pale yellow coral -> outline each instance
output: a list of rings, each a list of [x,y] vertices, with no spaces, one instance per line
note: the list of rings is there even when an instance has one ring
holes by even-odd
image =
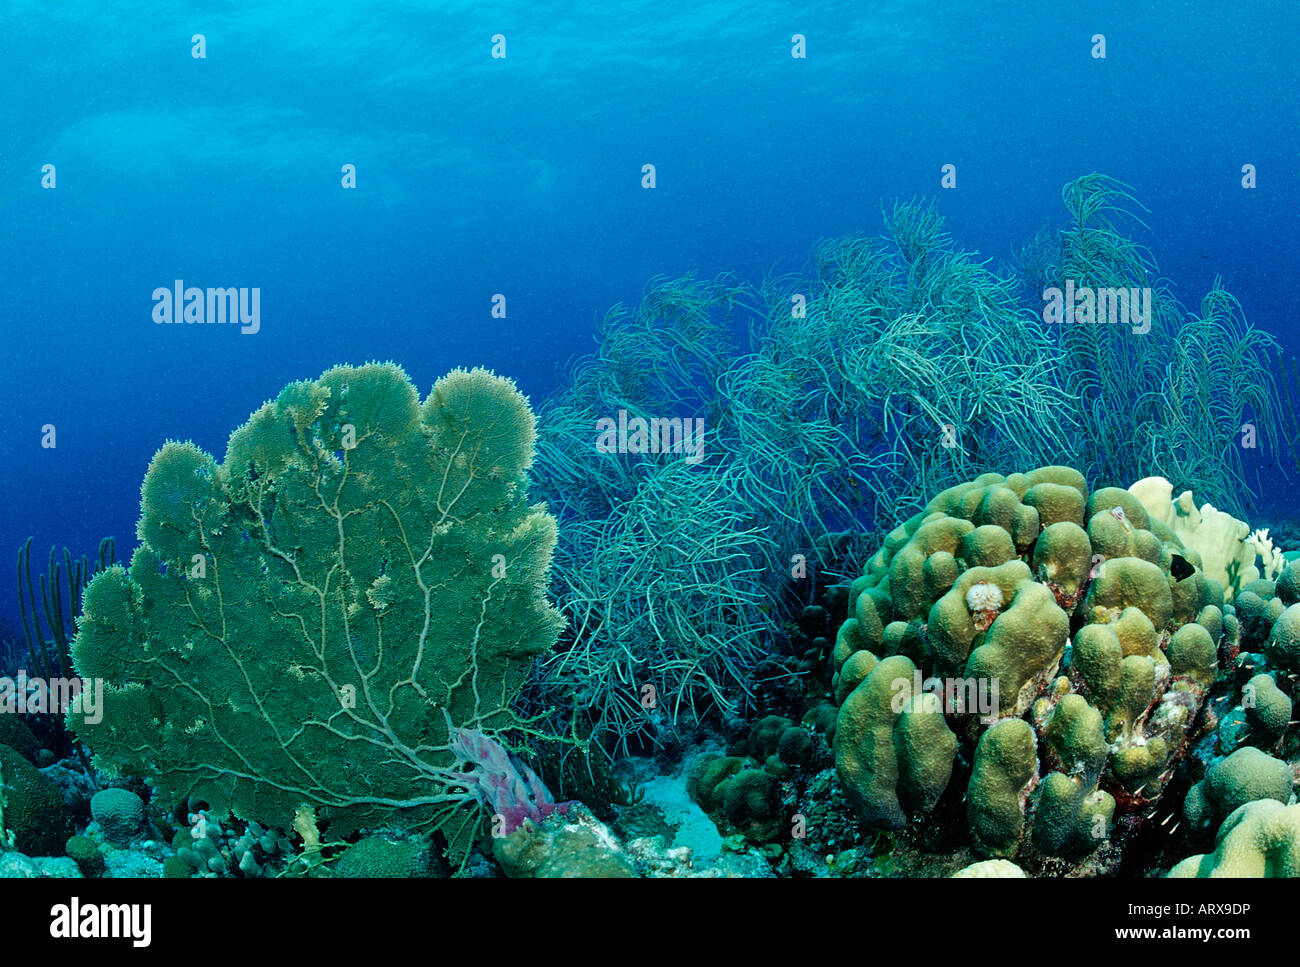
[[[1276,580],[1287,563],[1280,548],[1275,547],[1270,537],[1267,529],[1256,529],[1247,539],[1247,543],[1254,547],[1259,557],[1263,572],[1263,577],[1268,580]]]
[[[1272,798],[1247,802],[1228,816],[1217,833],[1215,853],[1192,856],[1175,865],[1167,875],[1171,878],[1230,878],[1293,877],[1300,876],[1300,805],[1285,806]]]
[[[1261,576],[1255,561],[1261,545],[1253,541],[1249,525],[1206,503],[1197,509],[1191,491],[1185,491],[1172,500],[1172,484],[1164,477],[1156,476],[1138,480],[1128,490],[1143,506],[1151,519],[1167,525],[1187,550],[1199,553],[1204,576],[1223,585],[1225,600],[1231,601],[1238,590]],[[1266,567],[1275,562],[1271,556],[1265,556]],[[1271,541],[1267,548],[1272,552]]]
[[[951,878],[1025,878],[1025,872],[1014,863],[1003,859],[993,859],[973,863],[953,874]]]

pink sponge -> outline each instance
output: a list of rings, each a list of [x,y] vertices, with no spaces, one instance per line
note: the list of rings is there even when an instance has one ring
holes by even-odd
[[[461,774],[459,778],[478,800],[504,819],[504,835],[519,829],[526,818],[538,823],[553,812],[566,813],[571,803],[556,803],[538,775],[525,764],[510,755],[506,749],[486,734],[476,729],[452,727],[450,731],[450,749],[459,761],[474,765],[474,771]]]

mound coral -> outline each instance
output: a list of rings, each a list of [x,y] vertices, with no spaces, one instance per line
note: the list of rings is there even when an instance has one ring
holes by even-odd
[[[74,831],[61,794],[57,786],[17,752],[0,744],[0,852],[9,847],[34,856],[57,856],[62,854],[66,841]]]
[[[952,874],[952,878],[1025,878],[1025,872],[1009,861],[996,859],[976,862]]]
[[[512,383],[483,370],[455,371],[437,382],[423,404],[405,373],[394,364],[333,368],[317,381],[293,383],[232,434],[222,464],[189,443],[168,443],[155,455],[143,484],[138,546],[127,569],[117,565],[96,576],[87,589],[73,655],[79,674],[106,680],[102,723],[73,710],[68,721],[106,767],[149,778],[167,802],[203,801],[214,820],[227,814],[285,829],[301,804],[330,820],[332,834],[391,820],[426,829],[456,814],[471,826],[477,791],[457,768],[453,729],[498,730],[514,723],[508,708],[535,656],[553,645],[563,620],[544,598],[556,527],[542,506],[528,506],[525,489],[534,440],[533,414]]]
[[[603,823],[581,804],[576,804],[568,815],[554,811],[537,824],[529,820],[522,829],[493,839],[493,853],[508,877],[515,878],[630,878],[638,876],[634,863],[622,844]]]
[[[1248,802],[1269,799],[1285,804],[1289,801],[1294,783],[1290,765],[1253,747],[1245,746],[1219,761],[1207,771],[1205,778],[1191,788],[1184,801],[1184,813],[1193,829],[1199,831],[1214,829],[1229,815]]]
[[[380,836],[367,836],[344,851],[333,868],[333,876],[348,878],[416,878],[430,875],[431,869],[424,846],[417,842],[394,840]]]
[[[960,828],[963,812],[978,853],[1033,864],[1081,862],[1106,842],[1116,847],[1141,824],[1189,747],[1190,729],[1215,678],[1222,630],[1223,586],[1184,561],[1200,562],[1171,529],[1153,521],[1134,494],[1114,487],[1089,491],[1080,473],[1053,465],[1024,474],[986,474],[940,493],[918,514],[893,531],[851,586],[850,618],[840,627],[832,656],[839,709],[834,740],[838,776],[865,826],[900,829],[925,816],[927,827]]]
[[[1272,799],[1262,799],[1246,803],[1234,811],[1224,822],[1218,831],[1215,851],[1211,854],[1192,856],[1175,865],[1167,875],[1171,878],[1252,878],[1293,877],[1300,876],[1300,805],[1285,805]]]
[[[97,792],[91,799],[90,803],[92,816],[107,840],[118,845],[125,845],[144,823],[144,805],[140,797],[126,789],[110,788]]]
[[[65,847],[67,855],[75,861],[83,876],[87,878],[97,878],[104,874],[106,867],[104,856],[93,839],[84,835],[77,835],[68,839]]]

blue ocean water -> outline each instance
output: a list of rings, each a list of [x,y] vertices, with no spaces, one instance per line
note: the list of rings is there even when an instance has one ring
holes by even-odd
[[[370,4],[7,0],[0,12],[0,297],[6,377],[1,384],[0,555],[34,535],[39,558],[50,545],[90,552],[103,535],[116,535],[121,557],[133,546],[141,480],[151,456],[166,439],[189,439],[221,458],[229,432],[291,380],[314,378],[335,363],[395,359],[424,391],[451,367],[482,365],[514,378],[536,403],[555,387],[566,359],[593,348],[594,323],[614,302],[634,303],[651,276],[729,272],[755,282],[767,271],[804,268],[818,238],[879,231],[882,202],[933,197],[959,245],[1002,260],[1041,224],[1062,221],[1061,185],[1093,170],[1122,180],[1149,209],[1142,241],[1190,307],[1220,274],[1251,320],[1300,355],[1294,307],[1300,283],[1300,79],[1294,50],[1300,7],[1285,2],[913,3],[750,4],[393,2]],[[260,329],[155,324],[152,293],[175,284],[260,288]],[[1274,510],[1294,502],[1296,472],[1289,454],[1260,454],[1256,470]],[[942,165],[957,165],[957,188],[940,189]],[[1258,188],[1240,187],[1242,165],[1257,166]],[[1090,56],[1096,33],[1107,36],[1106,59]],[[806,36],[807,57],[791,57],[793,35]],[[656,187],[642,188],[642,165],[656,166]],[[343,165],[355,165],[356,188],[343,188]],[[506,319],[491,314],[496,293],[506,296]],[[3,594],[0,620],[13,618],[11,595]],[[492,57],[495,34],[505,37],[505,57]]]

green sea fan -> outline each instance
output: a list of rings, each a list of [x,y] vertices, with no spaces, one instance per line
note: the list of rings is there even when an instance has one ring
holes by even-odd
[[[166,801],[204,800],[215,817],[229,813],[270,826],[287,826],[299,806],[309,805],[338,832],[391,820],[413,827],[437,825],[474,799],[449,750],[448,727],[499,729],[515,722],[508,708],[537,655],[551,648],[564,621],[544,597],[557,525],[542,507],[527,504],[526,489],[534,442],[533,414],[512,383],[483,370],[458,370],[439,380],[423,404],[399,366],[371,364],[331,369],[317,381],[293,383],[234,432],[221,465],[191,443],[168,443],[155,455],[144,481],[138,546],[129,565],[99,574],[87,590],[73,657],[80,676],[105,680],[105,707],[99,723],[75,708],[68,721],[106,767],[151,779]]]

